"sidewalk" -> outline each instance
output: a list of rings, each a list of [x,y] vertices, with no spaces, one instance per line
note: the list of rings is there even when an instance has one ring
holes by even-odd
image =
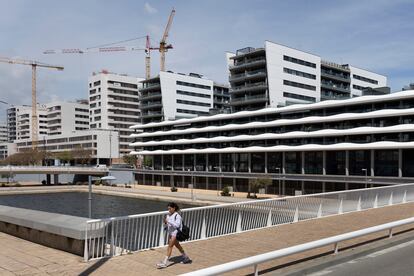
[[[155,264],[162,259],[165,254],[165,248],[135,253],[117,257],[84,263],[81,258],[64,252],[52,249],[0,233],[0,275],[44,275],[48,274],[57,275],[77,275],[83,272],[83,275],[116,275],[120,274],[131,275],[175,275],[243,258],[335,235],[414,216],[414,203],[387,207],[311,220],[231,235],[200,241],[185,243],[184,247],[193,260],[193,264],[175,264],[165,269],[160,270],[156,269]],[[329,247],[314,250],[267,263],[259,266],[260,270],[267,269],[311,256],[331,252],[333,248]],[[385,232],[357,239],[340,244],[340,248],[342,248],[363,242],[386,234]],[[233,273],[233,275],[252,274],[252,269],[248,268]],[[177,255],[178,251],[174,249],[173,255]]]

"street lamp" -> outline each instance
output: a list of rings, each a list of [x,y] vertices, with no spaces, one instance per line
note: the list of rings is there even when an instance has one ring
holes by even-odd
[[[368,172],[366,168],[365,168],[361,170],[365,172],[365,188],[367,188],[368,182],[367,176],[367,172]]]
[[[279,175],[278,180],[278,195],[281,196],[281,168],[279,167],[277,167],[275,168]]]

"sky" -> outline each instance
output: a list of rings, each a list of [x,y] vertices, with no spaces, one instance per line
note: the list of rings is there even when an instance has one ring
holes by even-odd
[[[89,76],[104,69],[113,72],[145,77],[144,52],[139,50],[116,53],[63,54],[45,55],[43,51],[53,49],[78,48],[82,49],[150,35],[152,46],[157,46],[162,36],[169,14],[174,6],[176,12],[168,39],[174,48],[166,54],[166,70],[185,73],[196,72],[223,84],[227,82],[227,72],[225,54],[247,46],[264,47],[264,41],[268,40],[318,55],[323,59],[339,63],[348,63],[358,67],[386,75],[392,91],[397,91],[414,80],[414,22],[412,18],[414,11],[414,0],[350,0],[346,1],[332,0],[294,0],[290,1],[262,0],[249,1],[239,0],[207,0],[201,1],[179,0],[175,1],[169,0],[142,1],[136,0],[78,0],[64,1],[42,0],[35,1],[23,0],[0,0],[2,15],[0,19],[0,57],[28,59],[65,67],[64,71],[39,68],[37,86],[39,103],[45,103],[58,100],[73,100],[87,97],[87,81]],[[29,66],[0,63],[0,100],[14,105],[31,104],[31,70]],[[145,48],[145,39],[142,38],[118,45],[139,48]],[[159,68],[159,53],[152,51],[152,75],[156,75]],[[0,103],[0,121],[4,121],[7,105]]]

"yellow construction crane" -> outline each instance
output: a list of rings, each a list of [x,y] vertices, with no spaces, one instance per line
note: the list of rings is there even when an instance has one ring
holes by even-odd
[[[40,62],[27,60],[16,59],[12,59],[4,57],[0,57],[0,62],[12,64],[28,65],[32,67],[32,123],[31,121],[32,127],[32,148],[35,149],[37,145],[38,139],[38,130],[37,109],[37,105],[36,84],[36,71],[37,67],[56,69],[60,71],[64,70],[64,67],[60,66],[51,65]]]
[[[167,40],[166,42],[169,33],[175,13],[175,9],[173,9],[170,14],[164,33],[159,45],[160,59],[160,71],[165,71],[165,53],[167,52],[169,48],[173,48],[171,44],[167,45]]]

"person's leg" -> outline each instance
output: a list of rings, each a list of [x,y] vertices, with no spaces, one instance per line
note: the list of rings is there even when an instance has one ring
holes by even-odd
[[[191,261],[189,257],[185,252],[183,248],[179,242],[180,241],[176,240],[175,245],[182,255],[183,261],[182,259],[182,263],[186,263]]]
[[[172,250],[175,244],[175,236],[169,236],[168,239],[167,255],[165,257],[163,261],[157,264],[158,267],[162,268],[167,266],[168,259],[169,259],[172,253]]]

